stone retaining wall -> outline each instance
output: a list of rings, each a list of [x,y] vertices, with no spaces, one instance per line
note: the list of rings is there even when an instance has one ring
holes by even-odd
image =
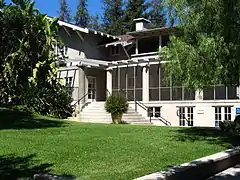
[[[166,171],[157,172],[149,175],[138,178],[135,180],[203,180],[208,178],[222,171],[239,163],[240,163],[240,147],[235,147],[237,148],[230,149],[223,152],[218,153],[198,159],[191,162],[182,164],[178,166],[173,167]]]

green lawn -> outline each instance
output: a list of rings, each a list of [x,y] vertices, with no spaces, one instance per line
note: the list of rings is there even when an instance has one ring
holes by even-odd
[[[217,131],[211,130],[182,128],[143,126],[120,125],[85,124],[81,123],[68,123],[41,116],[33,115],[25,113],[20,113],[1,108],[0,111],[0,179],[12,179],[16,176],[26,178],[37,172],[49,171],[59,175],[67,175],[77,177],[81,179],[131,179],[160,170],[166,169],[171,166],[186,162],[224,150],[236,144],[232,137],[226,136]]]

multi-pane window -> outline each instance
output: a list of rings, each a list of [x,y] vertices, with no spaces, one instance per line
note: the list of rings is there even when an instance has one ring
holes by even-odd
[[[152,101],[172,101],[191,100],[195,100],[195,90],[191,89],[190,90],[185,88],[178,84],[175,84],[175,85],[169,82],[166,82],[165,77],[165,71],[163,66],[159,64],[155,64],[157,65],[151,65],[149,69],[149,100]]]
[[[119,55],[120,54],[119,47],[120,46],[112,46],[111,49],[111,55]]]
[[[231,113],[232,107],[230,106],[218,106],[214,107],[215,109],[215,127],[219,127],[219,122],[221,121],[228,120],[226,121],[231,121]]]
[[[72,87],[73,83],[73,77],[66,77],[65,80],[65,85],[68,87]]]
[[[235,87],[228,87],[221,85],[217,85],[219,86],[213,86],[209,88],[204,89],[203,92],[203,99],[206,100],[219,100],[234,99],[238,99],[237,96],[237,88]]]
[[[148,117],[161,117],[161,107],[149,107],[148,110]]]
[[[194,121],[193,111],[194,107],[178,107],[179,124],[181,126],[193,126],[193,119]]]

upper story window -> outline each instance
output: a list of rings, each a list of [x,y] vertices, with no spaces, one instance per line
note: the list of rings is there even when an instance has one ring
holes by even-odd
[[[160,46],[164,47],[167,46],[170,41],[170,39],[169,35],[165,35],[163,36],[162,37],[162,45]]]
[[[54,51],[56,55],[61,56],[59,55],[63,56],[67,57],[66,56],[68,53],[68,46],[64,45],[65,46],[58,46],[56,43],[54,46]]]
[[[111,55],[119,55],[120,53],[119,46],[112,46],[111,49]]]
[[[65,80],[65,85],[68,87],[72,87],[73,83],[73,77],[66,77]]]
[[[138,53],[140,54],[153,52],[157,52],[159,48],[159,36],[154,36],[156,37],[149,37],[138,39]]]

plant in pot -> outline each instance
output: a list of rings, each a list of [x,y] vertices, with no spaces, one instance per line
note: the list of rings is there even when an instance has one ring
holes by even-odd
[[[128,111],[128,103],[126,98],[119,93],[115,93],[117,94],[110,95],[107,99],[105,103],[105,110],[109,113],[110,113],[112,118],[112,122],[115,124],[121,124],[122,122],[122,115]]]

